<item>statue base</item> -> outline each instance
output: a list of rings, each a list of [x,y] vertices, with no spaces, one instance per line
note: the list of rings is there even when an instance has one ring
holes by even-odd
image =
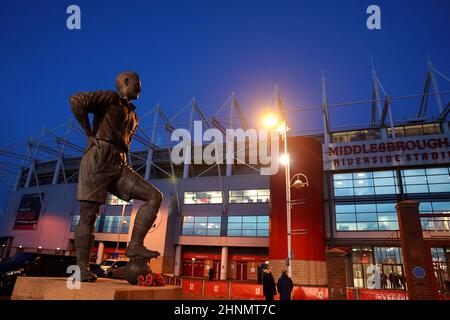
[[[149,287],[130,285],[124,280],[118,280],[103,278],[98,278],[96,282],[91,283],[87,282],[80,283],[80,288],[69,289],[67,286],[67,278],[33,277],[18,277],[16,281],[11,300],[182,300],[182,287],[178,286],[173,286]]]

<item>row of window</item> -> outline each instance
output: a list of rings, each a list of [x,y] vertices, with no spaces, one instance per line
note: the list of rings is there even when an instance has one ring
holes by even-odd
[[[429,123],[427,124],[419,124],[403,126],[398,126],[394,127],[396,137],[402,137],[415,136],[437,134],[443,133],[439,123]],[[381,133],[379,129],[367,129],[363,130],[356,130],[341,132],[337,132],[332,134],[332,139],[334,143],[341,143],[354,141],[369,140],[375,140],[381,138]],[[388,126],[387,131],[388,137],[392,138],[392,129]]]
[[[403,262],[402,247],[353,247],[351,253],[352,263],[377,264],[402,264]]]
[[[96,221],[95,226],[95,233],[115,233],[128,234],[129,230],[130,220],[130,216],[99,216]],[[73,215],[71,225],[70,232],[74,232],[78,223],[80,219],[80,215]]]
[[[397,215],[395,207],[396,203],[392,202],[373,202],[367,203],[355,202],[335,203],[336,231],[361,231],[398,230],[398,224]],[[421,222],[423,230],[446,231],[450,231],[450,217],[425,217],[421,218]],[[450,201],[433,201],[431,202],[420,202],[419,211],[422,214],[429,214],[450,213]]]
[[[372,129],[366,130],[368,129],[364,130],[355,130],[343,132],[337,132],[332,134],[332,137],[333,143],[340,143],[353,141],[370,140],[374,140],[379,139],[381,138],[381,134],[379,129]]]
[[[227,217],[227,222],[222,226],[222,217],[212,216],[205,217],[191,216],[186,216],[183,218],[182,235],[191,236],[226,236],[249,237],[268,237],[269,233],[269,216],[231,216]]]
[[[252,189],[250,190],[229,190],[229,203],[262,203],[269,202],[270,194],[270,189]],[[219,204],[223,202],[222,191],[200,191],[198,192],[184,192],[184,204]]]
[[[333,179],[334,193],[335,197],[362,196],[385,195],[394,195],[400,193],[397,181],[396,171],[377,171],[373,172],[345,173],[334,174]],[[450,172],[448,167],[443,168],[415,169],[400,170],[400,172],[403,189],[406,194],[423,193],[433,193],[450,192]]]
[[[384,195],[395,194],[399,193],[396,179],[394,171],[378,171],[376,172],[343,173],[333,174],[334,195],[337,197],[348,196]]]
[[[442,131],[439,123],[431,123],[429,124],[423,124],[403,126],[394,127],[394,129],[396,137],[418,136],[423,135],[440,134]],[[388,137],[392,138],[392,131],[390,127],[388,127],[387,131],[388,133]]]
[[[358,203],[348,203],[344,204],[335,204],[336,220],[336,231],[349,231],[394,230],[398,230],[398,225],[395,207],[395,203],[366,203],[362,204]]]

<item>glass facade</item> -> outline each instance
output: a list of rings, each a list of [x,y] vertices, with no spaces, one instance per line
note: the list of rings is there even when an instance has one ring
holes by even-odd
[[[386,230],[398,230],[398,225],[395,207],[395,203],[392,202],[388,203],[377,202],[371,203],[362,203],[352,202],[354,203],[337,204],[335,205],[336,217],[336,227],[337,231],[363,231]]]
[[[222,203],[223,199],[222,198],[222,192],[220,191],[202,191],[200,192],[184,192],[184,204],[218,204]]]
[[[420,214],[427,214],[436,215],[436,217],[422,217],[421,220],[422,230],[440,231],[450,231],[450,217],[443,217],[438,215],[442,213],[445,214],[450,214],[450,201],[434,201],[430,202],[420,202],[419,209]]]
[[[406,194],[423,193],[437,193],[450,192],[450,175],[449,168],[446,167],[444,168],[411,169],[401,171],[402,178],[402,182],[404,186],[404,191]]]
[[[450,193],[450,170],[447,166],[439,168],[407,169],[396,171],[392,170],[386,171],[377,171],[342,173],[333,174],[333,191],[336,226],[336,231],[371,231],[398,230],[398,225],[395,207],[402,188],[405,198],[411,196],[420,203],[420,213],[429,214],[450,213],[450,201],[442,200],[442,194]],[[421,221],[424,230],[443,231],[450,231],[450,217],[423,217]],[[401,187],[397,184],[401,180]]]
[[[253,189],[251,190],[230,190],[229,193],[229,203],[254,203],[269,202],[270,194],[270,190],[268,189]]]
[[[269,216],[228,216],[223,217],[217,216],[185,216],[183,218],[182,235],[191,236],[218,236],[249,237],[268,237],[269,233]]]
[[[333,179],[334,193],[335,197],[354,196],[390,195],[399,193],[395,171],[376,171],[374,172],[365,172],[343,173],[333,175]]]
[[[353,286],[360,288],[381,289],[406,290],[406,283],[404,276],[402,253],[402,249],[398,247],[354,247],[351,252],[351,256],[353,280]]]
[[[227,233],[228,236],[257,237],[269,237],[269,216],[228,216]]]
[[[94,229],[96,233],[115,233],[128,234],[130,222],[130,216],[98,216],[95,225],[95,229]],[[81,215],[73,215],[72,218],[70,232],[74,232],[79,221]]]
[[[206,217],[194,216],[185,216],[183,219],[182,235],[191,236],[220,236],[221,226],[221,217],[211,216]]]

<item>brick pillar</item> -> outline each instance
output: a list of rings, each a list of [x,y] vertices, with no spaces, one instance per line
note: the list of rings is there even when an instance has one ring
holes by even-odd
[[[435,285],[435,279],[432,264],[432,260],[430,247],[424,242],[418,207],[420,202],[409,200],[397,202],[396,207],[399,225],[400,237],[403,255],[404,267],[409,300],[430,300],[437,299],[437,293]],[[425,271],[423,278],[419,275],[421,269]],[[417,270],[415,276],[413,270]]]
[[[330,300],[347,300],[346,279],[347,270],[346,267],[346,253],[340,249],[334,248],[327,251],[326,252],[327,271],[328,283],[328,294]]]
[[[450,251],[446,251],[448,250],[447,248],[445,253],[446,257],[446,262],[449,267],[450,266]],[[448,276],[450,280],[450,268],[448,267],[447,269],[448,273]]]

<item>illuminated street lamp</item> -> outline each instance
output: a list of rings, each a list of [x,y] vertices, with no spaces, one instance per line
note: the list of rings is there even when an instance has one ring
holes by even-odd
[[[269,129],[276,129],[280,134],[283,142],[284,152],[280,159],[280,163],[285,166],[285,178],[286,200],[287,235],[287,249],[288,253],[286,261],[287,270],[289,277],[292,277],[292,242],[291,211],[292,207],[291,194],[291,188],[300,189],[309,185],[309,182],[305,174],[298,173],[291,178],[290,175],[290,161],[288,149],[287,134],[290,129],[287,125],[285,117],[281,119],[275,114],[267,114],[263,119],[264,126]]]

